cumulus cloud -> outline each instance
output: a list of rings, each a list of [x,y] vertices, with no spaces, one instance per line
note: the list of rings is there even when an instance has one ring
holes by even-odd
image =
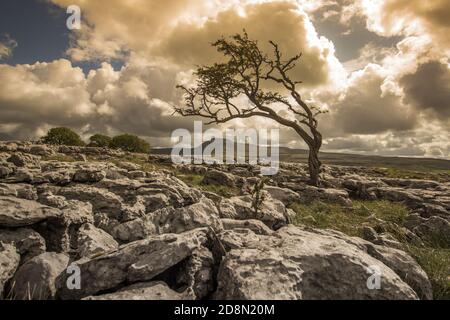
[[[332,76],[336,78],[346,73],[335,56],[333,43],[323,37],[319,37],[307,15],[296,5],[289,2],[265,3],[244,6],[240,12],[234,8],[220,12],[216,17],[208,19],[200,25],[196,23],[180,23],[162,43],[157,51],[170,58],[177,63],[181,63],[187,66],[209,64],[219,60],[221,56],[209,45],[220,37],[242,32],[244,28],[251,38],[258,39],[261,48],[268,53],[272,53],[272,48],[269,43],[269,39],[276,42],[286,57],[293,56],[301,52],[302,56],[301,61],[292,72],[292,76],[303,81],[305,86],[314,86],[328,82]]]
[[[69,126],[87,135],[98,132],[113,133],[128,132],[143,136],[154,142],[167,144],[172,130],[181,127],[190,127],[191,119],[172,116],[171,104],[175,99],[179,99],[178,93],[174,91],[177,73],[173,70],[157,68],[132,62],[118,71],[114,70],[110,64],[104,62],[99,69],[93,70],[86,76],[80,68],[73,67],[70,61],[63,59],[47,63],[38,63],[31,65],[20,65],[16,66],[0,65],[0,82],[4,84],[0,87],[0,117],[1,121],[0,132],[4,137],[13,137],[25,139],[34,138],[45,133],[47,129],[53,126]]]
[[[386,36],[401,34],[408,35],[417,35],[425,33],[429,34],[438,45],[450,45],[448,34],[450,30],[450,21],[448,18],[450,14],[450,3],[446,0],[411,1],[407,0],[385,0],[379,1],[361,0],[362,11],[367,17],[368,28],[373,31]]]
[[[397,156],[412,156],[446,158],[450,158],[450,137],[446,132],[445,128],[435,123],[422,124],[413,130],[398,132],[388,132],[380,134],[362,135],[353,134],[334,138],[329,138],[325,139],[323,149],[329,151],[348,152],[352,153]]]
[[[401,131],[413,128],[416,123],[417,119],[413,110],[409,106],[402,103],[402,98],[391,88],[391,84],[386,76],[385,70],[380,65],[370,64],[362,70],[354,72],[349,79],[346,89],[337,96],[334,101],[330,103],[330,113],[326,115],[320,123],[324,131],[330,134],[346,133],[351,134],[372,134],[384,132],[390,130],[396,130]],[[330,100],[331,97],[326,96],[325,99]]]
[[[405,93],[405,101],[413,105],[419,110],[431,111],[438,119],[447,120],[450,118],[450,66],[446,63],[442,63],[438,61],[430,61],[430,62],[420,65],[416,71],[416,72],[403,76],[400,80],[400,85],[402,86]]]
[[[73,34],[72,45],[66,53],[75,61],[121,59],[126,60],[130,53],[158,63],[171,63],[184,68],[192,68],[196,65],[205,64],[217,61],[219,54],[209,45],[222,36],[228,36],[246,29],[251,37],[260,41],[266,51],[272,52],[267,40],[273,40],[278,43],[287,56],[303,53],[302,63],[294,70],[294,75],[302,79],[307,86],[313,86],[333,80],[338,81],[345,75],[345,71],[335,55],[333,43],[327,39],[318,35],[311,21],[303,9],[311,8],[298,4],[294,1],[232,1],[172,0],[168,1],[144,0],[129,2],[116,0],[112,1],[52,0],[56,4],[63,7],[73,4],[81,6],[84,22],[82,28]]]
[[[209,1],[197,0],[137,0],[133,1],[113,0],[98,0],[94,1],[76,0],[48,0],[66,9],[70,5],[78,5],[81,9],[82,16],[84,23],[81,29],[76,32],[72,48],[68,50],[68,54],[75,60],[84,60],[112,58],[122,58],[125,51],[143,52],[147,53],[149,48],[153,46],[177,21],[194,17],[207,11],[209,7]]]
[[[143,136],[155,145],[168,145],[171,131],[177,128],[192,128],[193,118],[184,118],[172,115],[172,105],[180,104],[180,92],[174,89],[177,83],[192,84],[192,71],[195,67],[220,61],[220,55],[209,45],[219,37],[241,32],[245,28],[251,38],[257,39],[265,52],[270,53],[269,39],[276,41],[286,57],[302,52],[302,59],[291,75],[303,81],[302,94],[309,103],[329,109],[329,113],[320,117],[319,125],[324,135],[324,150],[380,154],[449,157],[450,144],[448,134],[449,102],[448,29],[448,1],[411,2],[404,0],[243,0],[167,0],[136,0],[132,1],[112,0],[47,0],[64,8],[73,4],[81,6],[83,24],[81,30],[72,32],[70,46],[66,52],[70,60],[62,59],[51,62],[12,66],[0,64],[0,138],[32,138],[43,134],[51,126],[70,126],[86,136],[98,132],[112,134],[128,132]],[[349,32],[353,32],[355,17],[361,30],[365,25],[374,35],[365,43],[356,39],[364,33],[355,32],[354,38],[357,43],[351,50],[359,50],[357,58],[341,63],[332,42],[318,31],[322,21],[333,21]],[[255,118],[250,121],[238,120],[224,126],[253,127],[280,127],[269,119]],[[295,147],[306,147],[293,130],[281,127],[281,143]],[[92,60],[103,62],[100,67],[85,74],[71,63]],[[3,41],[0,45],[0,59],[9,56],[16,44]],[[110,62],[113,58],[122,60],[123,68],[114,70]],[[397,36],[388,41],[369,42],[378,38]]]
[[[0,65],[0,101],[0,117],[3,123],[18,124],[10,130],[19,132],[19,138],[33,137],[40,126],[45,124],[52,125],[60,124],[73,125],[80,125],[80,119],[87,117],[92,114],[93,106],[85,89],[85,82],[84,75],[81,69],[72,67],[69,61],[63,59],[48,63],[37,63],[33,65],[19,65],[15,67],[7,65]]]
[[[343,64],[346,70],[351,73],[351,72],[362,69],[370,63],[375,64],[381,64],[386,57],[393,56],[396,52],[395,48],[391,47],[384,47],[376,45],[370,42],[365,45],[359,50],[359,55],[357,58],[347,61]]]
[[[0,40],[0,61],[3,60],[10,58],[12,55],[14,48],[16,48],[18,45],[17,41],[11,38],[7,35],[6,35],[3,40]]]

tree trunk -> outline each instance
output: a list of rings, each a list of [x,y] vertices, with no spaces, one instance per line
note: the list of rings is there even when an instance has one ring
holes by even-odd
[[[308,161],[309,169],[310,180],[310,184],[319,188],[320,182],[319,174],[320,172],[321,163],[318,157],[319,150],[320,149],[310,145],[309,150],[309,157]]]

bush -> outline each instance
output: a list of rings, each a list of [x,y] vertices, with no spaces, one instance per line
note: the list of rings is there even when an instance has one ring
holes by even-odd
[[[114,137],[111,142],[110,147],[115,149],[119,149],[119,148],[125,151],[140,153],[148,153],[150,150],[150,145],[145,141],[134,135],[128,134],[125,134]]]
[[[70,129],[65,127],[59,127],[57,128],[53,128],[48,131],[47,135],[42,138],[42,142],[46,144],[55,145],[79,146],[83,146],[86,144],[82,140],[79,135]]]
[[[90,142],[88,146],[91,147],[102,147],[104,148],[109,147],[112,141],[112,138],[108,136],[100,134],[95,134],[89,138]]]

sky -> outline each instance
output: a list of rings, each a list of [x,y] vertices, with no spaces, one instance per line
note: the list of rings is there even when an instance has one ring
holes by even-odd
[[[324,137],[323,150],[364,154],[450,158],[450,36],[450,2],[446,0],[412,1],[404,0],[103,0],[1,0],[0,5],[0,139],[37,139],[51,127],[66,126],[78,131],[85,139],[96,132],[112,135],[126,132],[142,136],[154,146],[169,146],[172,131],[179,128],[193,129],[193,119],[173,115],[173,107],[182,104],[181,92],[175,88],[177,84],[195,84],[193,73],[197,65],[208,65],[220,60],[220,56],[210,44],[216,39],[246,30],[251,38],[257,40],[263,50],[267,50],[269,39],[277,42],[286,57],[302,52],[301,62],[292,72],[293,77],[302,81],[301,94],[308,103],[329,111],[319,117],[319,127]],[[277,128],[278,124],[263,118],[239,120],[220,126]],[[281,144],[302,149],[305,145],[292,129],[280,127]],[[70,5],[80,6],[82,22],[80,30],[68,30],[66,20],[71,16],[65,12]]]

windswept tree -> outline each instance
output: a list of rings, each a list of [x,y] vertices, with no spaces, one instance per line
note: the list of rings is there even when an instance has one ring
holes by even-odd
[[[268,56],[258,46],[258,42],[250,39],[245,30],[243,34],[237,34],[228,39],[222,38],[212,44],[226,58],[225,62],[217,63],[211,66],[199,67],[195,73],[197,78],[195,86],[189,87],[181,85],[176,86],[184,91],[184,106],[175,108],[175,112],[183,116],[198,116],[209,119],[208,124],[217,124],[224,123],[237,118],[247,118],[258,116],[269,118],[284,126],[292,128],[305,142],[309,148],[309,167],[310,183],[316,186],[320,184],[319,177],[321,163],[318,156],[322,143],[322,136],[318,129],[318,123],[317,116],[324,112],[317,107],[309,105],[303,100],[297,88],[303,82],[292,79],[289,74],[291,70],[295,68],[301,57],[301,53],[285,60],[276,42],[269,41],[274,53]],[[237,104],[238,98],[246,97],[249,103]]]
[[[109,146],[114,149],[120,149],[124,151],[132,152],[137,153],[148,153],[150,150],[150,145],[146,141],[142,139],[137,136],[130,134],[124,134],[113,137]]]
[[[56,128],[51,128],[47,133],[47,135],[41,138],[41,141],[46,144],[55,145],[78,146],[84,146],[85,144],[81,138],[77,133],[70,129],[65,127],[58,127]]]
[[[90,143],[87,145],[90,147],[98,147],[105,148],[109,147],[112,141],[112,138],[108,136],[100,134],[95,134],[89,138]]]

